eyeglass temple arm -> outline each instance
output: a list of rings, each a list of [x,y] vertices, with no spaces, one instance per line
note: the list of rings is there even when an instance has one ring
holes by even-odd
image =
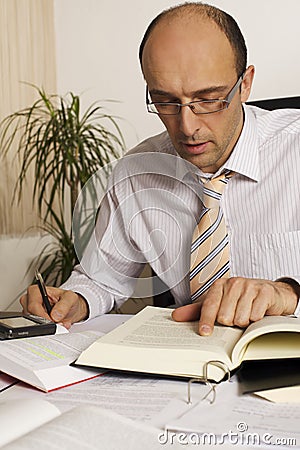
[[[150,102],[149,99],[149,92],[147,84],[146,87],[146,104],[147,106]]]

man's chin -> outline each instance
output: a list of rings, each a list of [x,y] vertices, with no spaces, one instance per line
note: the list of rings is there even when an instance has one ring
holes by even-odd
[[[179,154],[182,158],[196,166],[200,169],[205,168],[208,162],[204,160],[206,160],[206,159],[203,154],[192,154],[183,153]]]

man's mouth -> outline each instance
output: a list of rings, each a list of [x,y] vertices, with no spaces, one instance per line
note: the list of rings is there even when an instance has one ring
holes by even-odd
[[[201,154],[205,152],[209,143],[209,141],[205,141],[207,142],[191,143],[184,143],[183,141],[182,145],[184,146],[186,152],[190,154],[196,155]]]

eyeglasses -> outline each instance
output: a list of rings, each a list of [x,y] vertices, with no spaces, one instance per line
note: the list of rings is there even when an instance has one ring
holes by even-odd
[[[242,82],[244,74],[242,74],[237,81],[233,87],[224,99],[212,99],[195,101],[183,104],[179,103],[171,102],[151,102],[149,99],[149,93],[148,86],[146,86],[146,101],[147,109],[149,113],[153,113],[161,115],[176,115],[180,113],[182,107],[188,106],[194,114],[209,114],[217,112],[228,108],[234,96]]]

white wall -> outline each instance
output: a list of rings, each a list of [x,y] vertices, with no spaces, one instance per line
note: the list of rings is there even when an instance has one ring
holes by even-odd
[[[33,260],[41,251],[44,246],[50,241],[48,237],[37,235],[35,236],[5,237],[1,237],[0,242],[0,281],[1,287],[0,306],[0,310],[5,310],[16,311],[21,310],[21,306],[19,302],[20,295],[24,293],[26,288],[33,281],[35,267],[30,267]]]
[[[83,93],[83,103],[86,105],[98,99],[109,99],[120,100],[120,104],[108,104],[110,111],[124,119],[121,125],[128,147],[135,145],[138,141],[163,129],[158,119],[146,113],[144,102],[144,93],[145,87],[138,63],[138,47],[146,27],[152,18],[163,9],[182,1],[162,0],[54,0],[55,14],[57,65],[57,80],[58,92],[62,94],[71,90],[77,93]],[[300,64],[298,59],[300,36],[299,18],[300,14],[300,0],[212,0],[211,3],[231,13],[239,23],[244,33],[249,50],[249,62],[256,66],[257,71],[252,98],[299,95]],[[0,309],[4,309],[28,282],[30,278],[23,278],[29,263],[41,247],[40,237],[21,240],[2,237],[0,241],[0,278],[1,288]],[[19,307],[16,302],[12,307]]]
[[[62,93],[73,89],[76,93],[85,92],[83,99],[87,102],[97,99],[113,99],[121,101],[120,105],[110,105],[111,111],[127,120],[122,127],[129,148],[140,140],[161,130],[159,119],[146,113],[144,102],[144,84],[138,62],[138,47],[146,27],[152,18],[165,8],[180,3],[179,0],[55,0],[55,9],[57,48],[57,71],[58,89]],[[300,14],[300,0],[212,0],[211,3],[227,11],[234,16],[243,31],[249,50],[249,63],[254,64],[257,70],[252,99],[280,96],[299,95],[300,64],[298,58],[298,48],[300,40],[299,18]]]

